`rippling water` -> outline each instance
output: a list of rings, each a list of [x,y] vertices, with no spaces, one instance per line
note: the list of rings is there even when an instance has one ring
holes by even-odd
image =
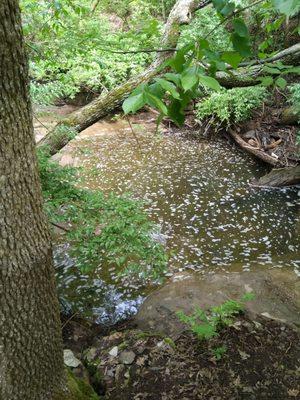
[[[208,142],[191,140],[177,136],[158,136],[143,132],[140,127],[136,127],[137,141],[128,128],[116,129],[114,133],[102,131],[99,123],[99,136],[95,127],[92,134],[85,133],[69,148],[68,153],[72,155],[74,163],[83,167],[84,187],[122,194],[128,192],[137,198],[146,200],[148,214],[159,226],[168,251],[171,253],[168,276],[187,269],[205,273],[212,273],[217,270],[235,271],[250,270],[257,268],[289,268],[299,275],[300,267],[299,235],[300,227],[300,187],[277,190],[259,190],[248,187],[249,181],[264,174],[266,168],[223,141]],[[97,277],[81,276],[67,259],[64,247],[57,251],[58,264],[65,264],[59,270],[59,285],[68,301],[76,308],[99,319],[114,322],[121,316],[133,314],[149,289],[139,288],[129,282],[123,282],[123,289],[117,289],[116,271],[104,266],[97,271]]]

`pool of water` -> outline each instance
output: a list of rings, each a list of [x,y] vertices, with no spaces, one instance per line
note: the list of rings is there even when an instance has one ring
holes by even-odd
[[[250,181],[263,175],[266,171],[265,167],[223,140],[208,141],[191,139],[177,135],[156,135],[144,127],[135,124],[134,135],[125,123],[98,124],[83,133],[65,149],[60,161],[82,167],[83,186],[95,190],[99,189],[108,193],[112,191],[118,194],[131,193],[133,197],[145,200],[147,212],[159,227],[161,234],[160,239],[164,241],[170,256],[168,277],[179,271],[190,270],[204,275],[219,271],[243,271],[268,268],[282,268],[294,271],[296,280],[300,270],[300,188],[287,188],[279,190],[260,190],[249,187]],[[56,251],[60,292],[72,306],[99,321],[113,322],[136,312],[144,297],[153,288],[140,286],[131,282],[119,282],[115,268],[100,267],[92,276],[81,275],[68,257],[66,246],[59,246]]]

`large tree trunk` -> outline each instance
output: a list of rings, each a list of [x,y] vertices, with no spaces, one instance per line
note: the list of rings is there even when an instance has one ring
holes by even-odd
[[[163,63],[172,53],[166,52],[159,52],[155,60],[146,71],[134,78],[112,90],[108,93],[100,96],[86,106],[71,114],[63,120],[38,143],[38,146],[47,146],[52,155],[59,151],[63,147],[74,137],[74,133],[78,133],[85,129],[105,116],[121,105],[125,98],[138,86],[142,83],[147,82],[157,75],[160,67]],[[175,48],[180,34],[180,26],[188,23],[194,11],[205,6],[211,2],[210,0],[178,0],[171,11],[166,24],[161,44],[163,49]],[[73,132],[63,128],[66,126],[71,128]]]
[[[1,78],[0,93],[0,300],[0,400],[42,400],[63,399],[66,386],[65,382],[58,300],[56,295],[54,271],[48,225],[43,212],[42,199],[36,160],[31,108],[29,100],[27,63],[22,38],[20,14],[17,0],[0,0],[0,74]]]

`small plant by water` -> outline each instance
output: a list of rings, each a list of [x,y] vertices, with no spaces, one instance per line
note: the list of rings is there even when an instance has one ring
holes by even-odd
[[[194,312],[190,315],[185,314],[183,311],[179,311],[177,315],[181,322],[188,326],[189,330],[201,341],[209,340],[218,336],[221,329],[227,326],[231,326],[234,322],[234,318],[244,311],[246,302],[253,300],[255,296],[253,293],[246,293],[241,299],[240,301],[230,300],[223,303],[219,306],[215,306],[206,311],[199,307],[195,307]],[[227,350],[226,345],[222,345],[211,350],[213,357],[218,361],[222,359]]]
[[[66,238],[72,245],[71,254],[76,260],[77,266],[82,270],[87,272],[102,265],[115,266],[120,274],[133,275],[143,279],[150,279],[157,280],[161,279],[166,269],[168,259],[164,247],[153,239],[151,234],[156,228],[155,224],[150,220],[143,207],[143,202],[133,199],[128,195],[118,196],[112,193],[106,196],[100,191],[91,191],[78,188],[78,169],[60,166],[49,158],[49,155],[45,149],[38,152],[39,166],[46,211],[51,223],[67,225]]]
[[[206,311],[199,307],[195,307],[194,312],[190,315],[185,314],[183,311],[179,311],[177,315],[181,322],[188,326],[190,331],[196,335],[199,340],[208,340],[219,335],[219,331],[223,328],[232,324],[236,316],[245,310],[245,302],[255,299],[253,293],[248,293],[244,295],[240,301],[230,300],[223,303],[219,306],[215,306]]]

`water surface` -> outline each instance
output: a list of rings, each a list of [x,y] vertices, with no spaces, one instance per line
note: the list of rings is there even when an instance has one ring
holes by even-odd
[[[159,240],[165,242],[170,256],[168,277],[179,271],[192,270],[205,275],[219,271],[237,271],[274,268],[284,268],[295,272],[295,280],[300,270],[300,245],[299,241],[300,221],[300,188],[289,188],[278,190],[260,190],[251,188],[248,182],[263,175],[267,171],[265,167],[223,140],[209,142],[173,135],[155,135],[139,125],[134,126],[134,135],[125,123],[100,123],[86,131],[66,149],[61,163],[72,163],[82,167],[83,186],[95,190],[100,189],[107,193],[112,191],[118,194],[131,193],[133,197],[145,200],[147,211],[161,233]],[[151,288],[140,287],[132,282],[119,282],[116,269],[100,266],[93,277],[80,275],[70,260],[66,263],[65,248],[61,248],[57,253],[58,263],[66,266],[59,268],[59,286],[64,295],[73,306],[96,317],[98,321],[116,321],[119,317],[135,313],[144,296]]]

